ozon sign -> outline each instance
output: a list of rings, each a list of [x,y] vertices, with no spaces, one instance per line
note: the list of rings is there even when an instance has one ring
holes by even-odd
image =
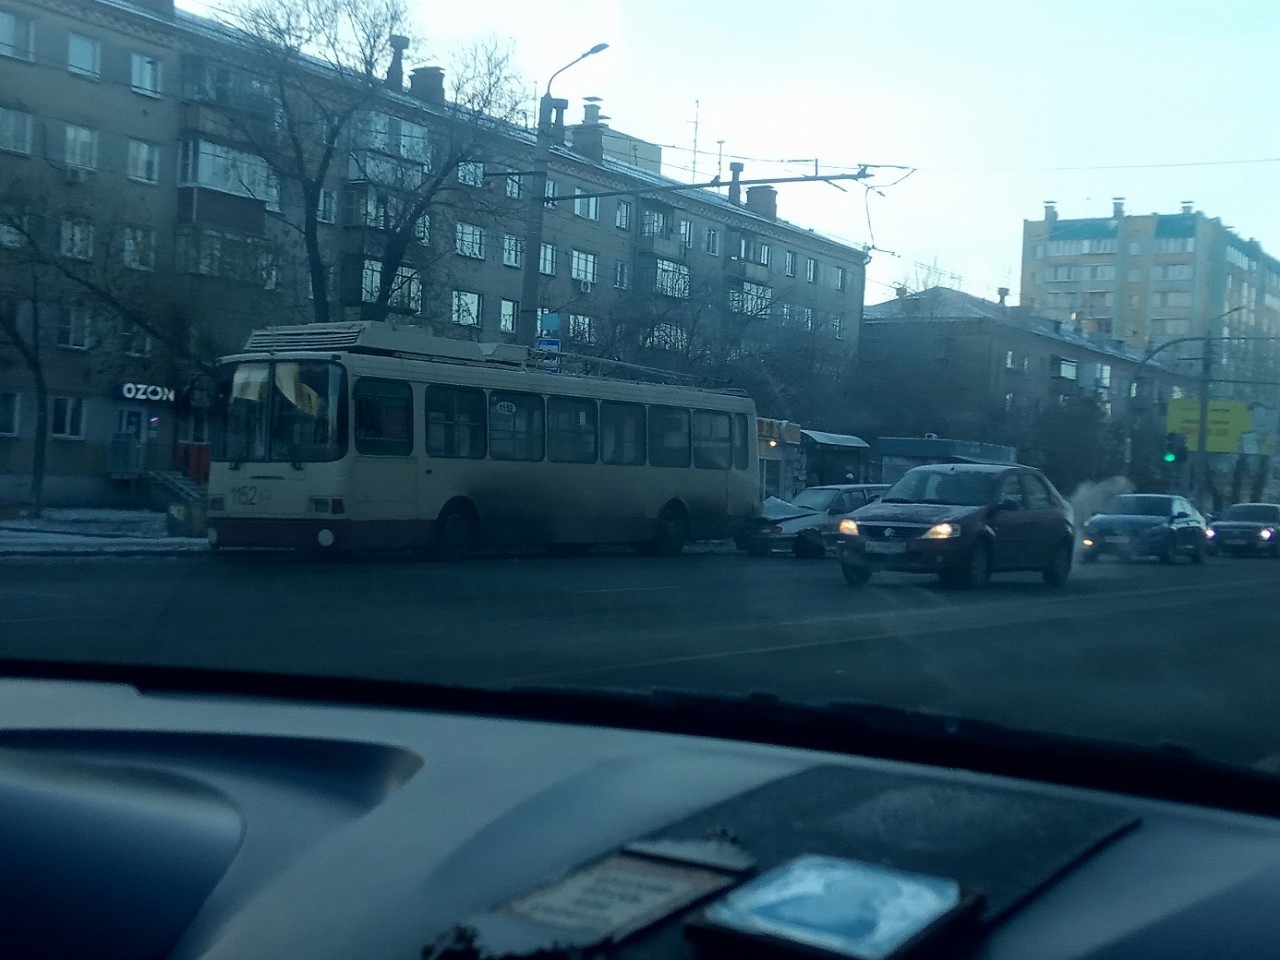
[[[118,384],[117,391],[123,399],[136,400],[163,401],[171,402],[175,401],[175,389],[142,383],[131,383]]]

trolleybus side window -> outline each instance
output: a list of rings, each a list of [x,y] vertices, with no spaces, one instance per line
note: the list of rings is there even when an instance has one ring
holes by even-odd
[[[747,470],[749,463],[749,450],[748,419],[744,414],[733,414],[733,450],[734,468],[741,470]]]
[[[539,461],[543,458],[545,425],[542,397],[538,395],[493,390],[489,398],[489,437],[491,458],[497,460]]]
[[[601,459],[605,464],[626,465],[644,465],[646,458],[646,427],[645,408],[641,404],[601,401],[600,409]]]
[[[551,396],[547,400],[547,449],[548,459],[555,462],[584,463],[594,463],[597,458],[597,406],[594,400],[579,398]]]
[[[427,435],[427,451],[430,456],[446,458],[481,459],[485,456],[486,444],[485,393],[480,389],[432,384],[427,386],[425,403]]]
[[[357,453],[388,456],[407,456],[412,453],[413,443],[412,405],[412,388],[407,382],[372,378],[360,378],[354,388],[355,444]]]
[[[693,460],[696,467],[714,469],[729,469],[732,462],[731,423],[729,414],[703,411],[694,411],[692,417],[693,451]]]
[[[690,414],[688,409],[652,405],[649,409],[649,458],[651,466],[688,467],[690,462]]]

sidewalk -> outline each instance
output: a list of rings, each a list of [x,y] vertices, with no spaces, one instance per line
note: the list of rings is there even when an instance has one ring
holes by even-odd
[[[12,517],[0,520],[0,555],[23,555],[176,554],[208,551],[208,545],[203,538],[169,537],[166,514],[152,511],[82,508],[46,508],[40,518]]]

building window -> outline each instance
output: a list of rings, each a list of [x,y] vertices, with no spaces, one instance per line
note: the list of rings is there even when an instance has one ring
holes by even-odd
[[[321,189],[319,196],[316,217],[319,222],[332,224],[336,221],[337,211],[337,192],[330,189]]]
[[[717,228],[707,227],[705,233],[705,241],[704,248],[707,254],[714,256],[720,256],[720,233]]]
[[[631,287],[630,271],[630,264],[626,261],[619,260],[615,262],[614,288],[625,290]]]
[[[78,397],[55,396],[51,398],[51,411],[50,434],[55,437],[70,439],[84,439],[84,418],[83,399]]]
[[[122,352],[128,356],[137,357],[145,357],[151,354],[153,345],[151,336],[143,331],[133,322],[122,320],[120,324],[120,343]]]
[[[1005,394],[1004,401],[1004,407],[1006,411],[1013,409],[1016,400],[1014,392],[1009,392]]]
[[[812,258],[806,258],[806,280],[810,283],[815,283],[817,278],[817,273],[818,263],[816,259]]]
[[[545,419],[542,396],[494,390],[489,395],[489,432],[490,456],[496,460],[540,461],[544,457],[544,445]]]
[[[28,61],[33,60],[33,34],[31,21],[7,12],[0,11],[0,55]]]
[[[154,183],[158,182],[159,160],[159,147],[155,144],[138,140],[130,139],[129,143],[127,163],[127,174],[130,179],[141,182]]]
[[[669,238],[669,231],[666,214],[662,211],[648,209],[643,211],[642,228],[642,236]]]
[[[765,316],[771,311],[772,291],[769,286],[744,281],[740,289],[730,290],[730,308],[735,312],[744,313],[750,316]]]
[[[484,184],[484,166],[483,162],[467,161],[458,163],[457,172],[457,178],[459,182],[466,185],[478,187]]]
[[[68,35],[68,53],[67,58],[68,68],[71,73],[81,76],[96,79],[100,77],[101,46],[98,41],[73,33]]]
[[[463,326],[480,326],[482,299],[481,294],[467,291],[454,290],[452,296],[452,309],[451,318],[453,323]]]
[[[32,149],[32,141],[33,119],[31,114],[11,109],[0,108],[0,150],[4,150],[29,155]]]
[[[835,289],[843,291],[846,287],[846,268],[838,266],[834,268],[834,285]]]
[[[834,337],[837,339],[843,339],[844,314],[834,314],[831,319]]]
[[[597,278],[597,259],[596,255],[573,249],[571,256],[571,277],[575,280],[582,282],[595,283]]]
[[[763,266],[768,266],[771,261],[771,249],[769,244],[761,242],[754,245],[754,258],[757,263]]]
[[[694,241],[694,227],[692,221],[681,219],[678,226],[679,234],[682,245],[687,249],[692,248]]]
[[[59,312],[56,339],[58,346],[77,350],[88,350],[91,341],[92,315],[90,310],[82,305],[68,305]]]
[[[126,227],[123,232],[123,242],[122,259],[125,266],[133,270],[153,271],[155,266],[155,231],[147,228],[137,227]]]
[[[662,348],[672,350],[684,350],[688,344],[687,333],[679,324],[664,322],[656,325],[652,333],[650,340],[653,345]]]
[[[1156,240],[1156,252],[1161,253],[1189,253],[1194,252],[1194,246],[1195,242],[1193,237],[1161,237]]]
[[[19,419],[18,394],[11,392],[0,392],[0,436],[17,436]]]
[[[1073,381],[1077,380],[1077,361],[1064,358],[1054,358],[1053,367],[1054,377]]]
[[[416,271],[406,266],[400,266],[392,278],[387,301],[387,306],[408,312],[417,313],[421,312],[421,287],[420,278]],[[362,300],[366,303],[376,303],[380,294],[383,266],[382,262],[377,260],[364,260],[362,275]]]
[[[593,323],[590,316],[579,314],[569,314],[569,322],[568,329],[569,339],[584,343],[594,343]]]
[[[430,240],[430,215],[424,212],[414,224],[414,236],[417,241],[422,244],[428,244]]]
[[[547,454],[550,462],[595,463],[597,456],[597,406],[595,401],[581,398],[561,397],[548,397],[547,402]]]
[[[1015,359],[1013,350],[1006,351],[1005,360],[1005,368],[1009,370],[1015,369]]]
[[[794,251],[790,250],[786,250],[784,254],[784,274],[788,277],[795,277],[796,273],[796,255]]]
[[[158,59],[144,54],[134,53],[131,57],[131,84],[134,92],[150,96],[158,96],[160,92],[160,85],[161,65]]]
[[[26,233],[29,229],[29,222],[26,214],[19,217],[11,217],[10,222],[0,223],[0,247],[12,249],[18,249],[26,244]]]
[[[484,230],[477,225],[460,222],[456,226],[456,252],[463,256],[475,259],[485,259],[485,239]]]
[[[517,174],[508,174],[505,179],[505,197],[512,199],[520,199],[523,195],[523,181],[521,175]]]
[[[550,208],[557,208],[558,187],[557,182],[549,178],[545,181],[544,192],[544,206]]]
[[[1110,364],[1100,363],[1098,366],[1097,387],[1104,389],[1109,389],[1112,384],[1112,368]]]
[[[427,424],[426,441],[428,455],[434,457],[469,459],[482,459],[486,454],[485,392],[479,389],[430,384],[425,390],[425,407]]]
[[[543,243],[540,248],[539,263],[539,273],[548,276],[554,276],[556,273],[556,267],[557,253],[556,248],[553,244]]]
[[[517,320],[519,312],[519,302],[504,298],[501,300],[500,319],[500,331],[507,333],[514,333],[516,328]]]
[[[620,229],[629,230],[631,223],[631,201],[618,200],[615,215],[615,226]]]
[[[179,186],[200,186],[221,192],[263,201],[267,209],[279,212],[280,182],[261,157],[231,147],[202,140],[187,140],[180,143],[179,158]]]
[[[584,190],[575,187],[574,212],[576,216],[592,220],[598,220],[598,197],[583,197]]]
[[[60,248],[61,256],[82,260],[91,260],[94,252],[94,227],[91,220],[79,218],[65,218],[61,221]]]
[[[98,135],[97,130],[69,124],[65,128],[65,161],[68,167],[74,167],[84,169],[96,169],[98,154]]]
[[[1166,264],[1151,267],[1151,278],[1158,281],[1165,280],[1173,281],[1184,280],[1192,280],[1194,276],[1194,266],[1190,264]]]
[[[662,295],[686,299],[690,296],[690,280],[688,267],[684,264],[660,258],[656,261],[655,280],[655,291]]]
[[[503,239],[503,265],[510,267],[518,268],[522,266],[523,258],[523,239],[507,233]]]

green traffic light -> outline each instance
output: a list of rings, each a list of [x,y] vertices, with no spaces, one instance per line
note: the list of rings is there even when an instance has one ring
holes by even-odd
[[[1174,463],[1177,459],[1177,454],[1171,451],[1169,451],[1164,453],[1163,458],[1164,462],[1169,463]]]

